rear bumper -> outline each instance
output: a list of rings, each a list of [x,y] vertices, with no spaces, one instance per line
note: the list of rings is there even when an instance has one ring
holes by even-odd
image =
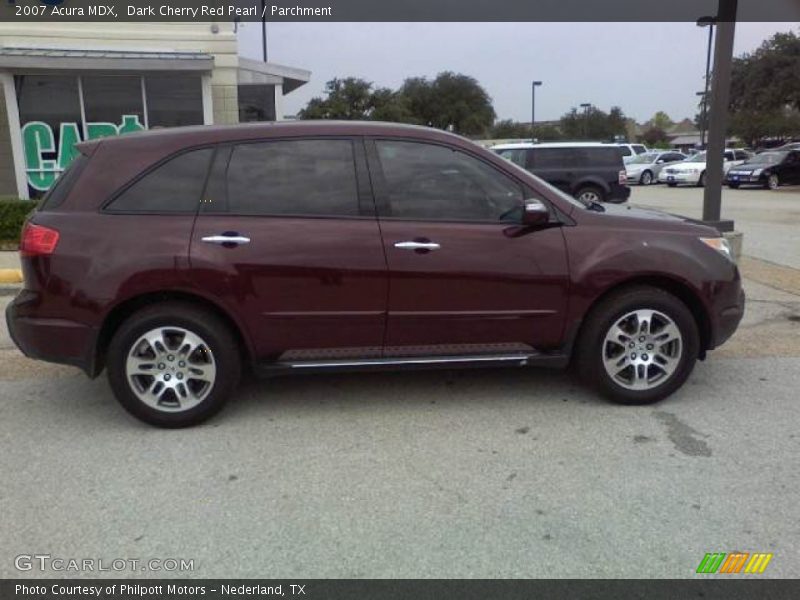
[[[614,183],[610,185],[610,190],[606,201],[613,203],[621,203],[627,201],[631,194],[631,188],[627,185]]]
[[[94,376],[94,350],[98,332],[94,327],[68,320],[36,317],[28,312],[31,305],[38,303],[38,293],[23,290],[6,308],[6,321],[10,336],[15,345],[28,357],[40,360],[79,367],[90,376]]]

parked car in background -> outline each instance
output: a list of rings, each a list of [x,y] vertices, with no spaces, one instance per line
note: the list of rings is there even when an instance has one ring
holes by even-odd
[[[712,226],[656,211],[579,202],[521,168],[466,139],[432,128],[393,124],[319,121],[231,126],[174,128],[78,143],[79,156],[24,225],[20,250],[25,285],[6,310],[8,329],[16,345],[29,357],[81,367],[92,378],[107,370],[111,389],[128,412],[153,425],[179,428],[201,422],[221,410],[245,369],[262,375],[357,370],[499,366],[575,366],[577,372],[602,393],[623,404],[655,403],[683,386],[697,361],[732,336],[743,316],[745,299],[734,257],[726,239]]]
[[[730,169],[727,173],[725,183],[731,188],[735,189],[743,185],[756,185],[774,190],[784,184],[800,184],[800,150],[790,150],[786,151],[769,151],[758,154],[752,157],[745,162]]]
[[[792,142],[794,143],[789,143],[773,149],[774,150],[780,151],[795,150],[800,150],[800,142]]]
[[[619,148],[623,159],[623,163],[626,164],[635,158],[637,156],[649,152],[646,146],[639,144],[619,143],[610,144],[608,145],[613,145]]]
[[[640,154],[635,157],[625,165],[627,178],[628,183],[638,183],[642,185],[648,185],[658,180],[658,176],[663,168],[668,164],[685,160],[687,155],[674,151],[669,151],[655,152],[651,151],[644,154]]]
[[[706,152],[700,152],[681,162],[677,162],[662,169],[657,181],[665,183],[670,187],[674,187],[680,184],[689,184],[704,187],[706,179]],[[749,152],[737,149],[727,149],[724,151],[723,174],[727,172],[732,166],[743,163],[753,155]]]
[[[493,151],[526,169],[563,191],[584,202],[603,202],[620,203],[626,201],[630,194],[621,154],[616,146],[602,143],[583,142],[565,143],[536,144],[524,143],[499,145],[492,147]]]

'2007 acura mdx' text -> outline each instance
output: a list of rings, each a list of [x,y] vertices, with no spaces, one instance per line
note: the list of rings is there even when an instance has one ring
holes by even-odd
[[[739,325],[745,307],[740,275],[726,240],[714,228],[663,213],[576,201],[505,159],[458,136],[430,128],[376,123],[309,122],[170,129],[79,143],[79,155],[25,224],[20,247],[25,285],[6,311],[14,343],[29,357],[79,366],[92,378],[106,369],[114,393],[128,411],[154,425],[176,427],[197,423],[218,412],[233,391],[244,368],[260,373],[444,366],[573,366],[584,379],[615,401],[631,404],[655,402],[683,385],[698,358],[727,340]]]

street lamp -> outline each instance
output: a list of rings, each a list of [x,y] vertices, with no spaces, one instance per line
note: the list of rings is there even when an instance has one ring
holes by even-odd
[[[589,108],[591,107],[591,103],[580,103],[580,107],[584,109],[584,136],[585,140],[588,136],[588,128]]]
[[[705,16],[698,19],[695,24],[699,27],[708,27],[709,31],[708,39],[707,54],[705,77],[705,85],[704,92],[696,94],[702,96],[701,123],[701,147],[705,148],[705,140],[708,91],[710,79],[710,67],[713,32],[714,26],[716,19],[710,16]]]
[[[542,81],[533,81],[531,89],[532,89],[531,120],[531,141],[533,142],[535,139],[535,93],[536,87],[542,85]]]

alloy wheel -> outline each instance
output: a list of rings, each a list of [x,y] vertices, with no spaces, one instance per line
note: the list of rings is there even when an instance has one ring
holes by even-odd
[[[645,308],[629,312],[617,320],[609,329],[604,339],[602,347],[602,359],[606,373],[618,385],[629,390],[649,390],[660,386],[673,375],[679,365],[683,352],[683,337],[677,325],[670,317],[659,311]]]
[[[774,190],[778,189],[778,188],[780,184],[778,176],[775,174],[771,174],[768,178],[768,185],[769,189]]]
[[[650,185],[652,182],[652,174],[648,171],[646,171],[642,174],[641,179],[641,184],[644,185]]]
[[[157,410],[167,412],[180,412],[189,410],[200,404],[212,390],[216,379],[216,363],[209,345],[198,335],[183,328],[165,326],[150,330],[138,338],[131,348],[125,366],[126,378],[133,393],[146,405]]]
[[[579,194],[578,199],[586,203],[600,202],[601,200],[600,195],[594,190],[589,189],[583,191]]]

